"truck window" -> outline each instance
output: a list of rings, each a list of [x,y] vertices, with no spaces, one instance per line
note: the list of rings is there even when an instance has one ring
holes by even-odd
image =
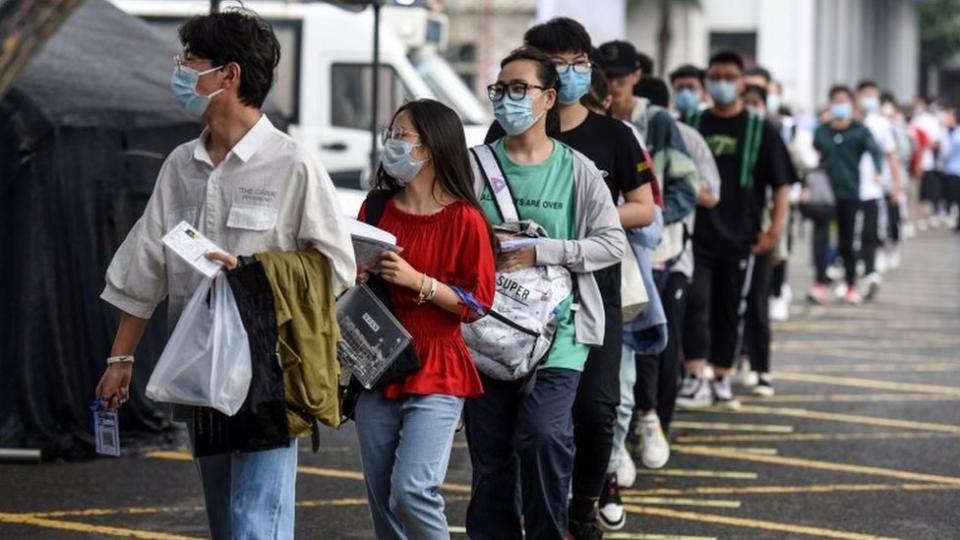
[[[333,65],[331,69],[332,90],[331,95],[331,117],[333,126],[338,127],[369,130],[371,121],[372,81],[372,64],[345,64],[339,63]],[[380,94],[378,114],[379,129],[385,128],[399,106],[413,98],[412,94],[400,79],[392,66],[381,66],[379,70],[380,84]]]

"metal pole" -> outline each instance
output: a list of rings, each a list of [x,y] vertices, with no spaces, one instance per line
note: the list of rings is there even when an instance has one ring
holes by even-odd
[[[380,40],[379,36],[381,8],[381,0],[373,0],[372,5],[374,13],[373,30],[372,89],[371,132],[370,167],[370,173],[371,184],[376,171],[377,161],[378,126],[379,120],[378,116],[379,110],[380,88],[380,80],[379,76],[380,66]]]

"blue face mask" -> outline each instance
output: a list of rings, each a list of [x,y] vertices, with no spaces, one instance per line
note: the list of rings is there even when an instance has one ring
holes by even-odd
[[[674,95],[674,105],[680,113],[694,112],[698,110],[700,103],[700,99],[697,93],[687,87],[686,89],[681,90]]]
[[[579,73],[573,69],[568,67],[566,71],[560,74],[561,87],[558,96],[560,103],[565,104],[575,103],[589,91],[592,80],[592,76],[591,72]]]
[[[779,110],[781,105],[781,99],[779,95],[775,94],[768,94],[766,101],[766,106],[769,111],[776,114]]]
[[[734,103],[738,99],[737,83],[732,81],[722,80],[717,81],[707,81],[707,91],[716,104],[723,106]]]
[[[852,105],[849,103],[837,103],[830,106],[830,115],[833,120],[845,120],[852,117]]]
[[[537,122],[544,113],[535,116],[533,113],[533,98],[528,94],[523,99],[518,101],[506,96],[494,103],[494,115],[496,119],[507,134],[513,136],[519,135],[525,132]]]
[[[860,99],[860,105],[863,110],[869,114],[877,111],[880,106],[879,99],[875,97],[865,97]]]
[[[197,93],[196,86],[200,77],[207,74],[212,73],[222,68],[222,66],[200,72],[187,66],[175,66],[171,78],[171,88],[175,100],[185,111],[194,116],[199,117],[203,115],[213,97],[224,90],[220,89],[211,94],[204,96]]]
[[[384,144],[383,150],[381,154],[381,164],[385,172],[403,186],[408,185],[420,172],[426,160],[421,161],[413,158],[412,151],[417,145],[401,139],[388,139]]]

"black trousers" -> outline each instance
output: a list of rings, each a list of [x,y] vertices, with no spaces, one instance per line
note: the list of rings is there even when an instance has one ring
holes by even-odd
[[[887,238],[890,244],[897,245],[900,241],[900,222],[901,220],[900,207],[899,203],[892,198],[892,196],[888,196],[886,200],[888,215],[888,225]]]
[[[576,451],[573,470],[570,518],[581,522],[591,518],[594,506],[601,493],[612,449],[614,425],[617,417],[617,407],[620,402],[620,383],[619,379],[622,343],[622,314],[619,306],[605,306],[605,334],[603,346],[591,349],[584,370],[581,375],[573,410],[574,436]]]
[[[674,272],[654,272],[654,279],[657,284],[667,321],[668,341],[666,349],[658,355],[636,355],[637,382],[635,387],[636,411],[642,416],[643,411],[656,410],[664,432],[668,431],[674,411],[680,375],[684,358],[683,341],[683,331],[689,285],[687,277],[682,274]]]
[[[843,260],[846,280],[848,286],[855,286],[857,279],[856,272],[857,260],[854,248],[856,217],[862,203],[857,199],[836,199],[836,216],[838,228],[838,252]]]
[[[751,288],[754,260],[752,255],[739,258],[708,257],[695,254],[695,268],[686,311],[683,339],[685,359],[707,358],[717,367],[730,369],[740,353],[748,294]]]
[[[747,300],[747,309],[745,321],[744,344],[749,356],[752,370],[767,374],[770,369],[770,347],[772,335],[769,314],[769,293],[771,286],[771,281],[774,270],[772,266],[772,256],[768,254],[756,255],[751,287]]]
[[[828,255],[830,244],[830,225],[831,221],[828,217],[827,219],[821,219],[811,220],[813,224],[812,247],[812,254],[815,270],[815,280],[817,284],[826,285],[830,281],[827,275],[828,259]]]
[[[881,198],[876,200],[862,201],[861,206],[863,217],[863,221],[861,233],[860,257],[864,262],[866,275],[875,272],[876,252],[880,245],[879,226],[879,217]]]

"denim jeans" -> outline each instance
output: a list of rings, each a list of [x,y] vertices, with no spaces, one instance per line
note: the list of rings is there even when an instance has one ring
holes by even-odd
[[[292,440],[288,446],[264,451],[224,454],[200,458],[196,461],[201,476],[211,537],[216,540],[285,540],[294,538],[295,485],[298,455],[297,440]]]
[[[621,390],[620,403],[617,409],[617,418],[614,426],[613,447],[607,469],[608,474],[616,472],[620,462],[621,453],[624,449],[627,436],[629,430],[635,402],[635,386],[637,379],[637,365],[636,354],[631,348],[623,347],[620,368],[620,380]]]
[[[446,395],[413,396],[400,400],[386,399],[379,388],[361,393],[356,408],[356,426],[368,499],[377,538],[381,540],[404,539],[428,540],[449,538],[448,524],[444,512],[444,503],[440,490],[446,474],[454,435],[463,407],[464,399]]]

